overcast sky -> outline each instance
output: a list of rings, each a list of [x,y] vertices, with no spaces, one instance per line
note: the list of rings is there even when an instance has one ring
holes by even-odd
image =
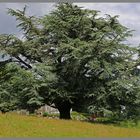
[[[119,19],[120,23],[121,23],[127,27],[128,27],[133,30],[137,30],[134,32],[133,33],[133,37],[128,39],[128,43],[134,46],[137,46],[140,42],[140,3],[75,3],[76,5],[81,6],[88,9],[92,9],[101,11],[100,15],[103,16],[101,15],[109,14],[113,16],[115,15],[119,15],[120,16]],[[21,34],[16,28],[16,23],[15,18],[8,15],[7,14],[7,8],[20,9],[21,9],[26,5],[28,5],[28,13],[31,15],[42,16],[49,13],[49,12],[53,10],[55,4],[53,3],[0,3],[0,34],[5,33],[15,34],[19,36],[20,38]]]

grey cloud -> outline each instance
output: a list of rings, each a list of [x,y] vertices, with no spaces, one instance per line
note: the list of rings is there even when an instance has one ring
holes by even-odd
[[[8,3],[7,2],[6,7],[14,9],[23,9],[25,5],[29,8],[27,8],[27,13],[30,15],[41,16],[45,14],[48,14],[53,8],[54,3]]]
[[[140,35],[140,15],[139,17],[140,9],[140,3],[75,3],[76,5],[81,6],[85,8],[97,10],[101,11],[100,15],[102,16],[105,14],[109,14],[113,16],[115,15],[119,15],[120,16],[119,19],[120,23],[121,23],[131,29],[133,29],[137,31],[133,32],[133,36],[132,38],[128,38],[128,42],[130,42],[130,44],[137,45],[140,43],[139,39]],[[28,6],[28,7],[27,11],[29,15],[41,16],[47,14],[54,9],[54,3],[0,3],[0,34],[3,33],[9,33],[13,34],[14,33],[19,36],[21,36],[21,32],[16,28],[16,23],[15,18],[10,16],[6,14],[6,8],[21,9],[26,5]]]
[[[28,9],[27,8],[27,13],[28,15],[41,16],[45,14],[48,14],[53,8],[54,3],[0,3],[0,20],[1,18],[0,23],[0,34],[16,34],[17,36],[21,36],[21,32],[16,27],[17,22],[16,22],[15,18],[10,16],[10,15],[7,14],[7,10],[9,10],[6,8],[18,9],[22,10],[24,6],[27,5]]]
[[[7,33],[17,33],[17,32],[16,25],[15,27],[16,22],[12,17],[8,16],[6,12],[7,12],[6,5],[4,4],[0,4],[0,20],[1,18],[0,23],[0,34]]]

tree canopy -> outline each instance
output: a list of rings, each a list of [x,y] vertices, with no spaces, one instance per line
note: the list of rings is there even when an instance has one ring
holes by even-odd
[[[11,99],[15,94],[16,104],[17,108],[25,108],[32,112],[41,105],[45,104],[52,105],[58,109],[60,113],[60,118],[65,119],[70,119],[70,109],[78,111],[89,111],[93,112],[109,110],[120,115],[123,107],[125,107],[125,117],[129,117],[135,114],[132,110],[138,109],[140,104],[139,75],[134,72],[138,71],[139,74],[139,70],[137,67],[139,63],[139,59],[135,60],[133,56],[139,53],[137,48],[132,48],[123,42],[128,39],[126,38],[132,35],[130,30],[119,22],[118,16],[113,16],[107,15],[104,17],[99,17],[99,11],[84,9],[75,5],[66,3],[56,5],[56,9],[49,14],[40,18],[32,16],[28,16],[26,13],[26,7],[22,10],[17,10],[9,9],[8,13],[16,18],[18,22],[17,27],[23,31],[24,39],[22,40],[13,35],[1,34],[0,37],[0,48],[3,52],[3,56],[8,55],[8,59],[1,63],[1,73],[4,77],[1,86],[1,95],[6,96],[5,89]],[[7,74],[12,77],[7,79],[3,72],[3,67],[7,70]],[[1,102],[3,105],[3,99],[2,98]]]

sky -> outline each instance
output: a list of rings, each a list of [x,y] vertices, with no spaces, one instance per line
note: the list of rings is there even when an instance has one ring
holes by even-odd
[[[100,16],[104,16],[106,14],[110,14],[111,16],[118,15],[119,15],[119,19],[120,23],[129,28],[132,30],[136,30],[133,33],[133,37],[128,38],[128,44],[130,44],[132,46],[138,46],[140,43],[140,3],[73,3],[79,6],[87,9],[91,9],[100,11]],[[55,6],[55,3],[0,3],[0,34],[6,33],[10,34],[14,34],[18,36],[19,37],[21,37],[21,32],[16,27],[16,23],[15,18],[8,15],[7,12],[7,8],[18,9],[22,9],[26,4],[28,7],[27,11],[29,15],[40,16],[47,14],[53,10]]]

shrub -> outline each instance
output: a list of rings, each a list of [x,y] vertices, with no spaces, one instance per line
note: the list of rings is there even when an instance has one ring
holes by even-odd
[[[87,120],[87,118],[84,114],[76,112],[77,111],[73,111],[71,114],[71,118],[74,120]]]
[[[49,115],[49,113],[48,112],[44,112],[43,115],[43,117],[48,117]]]

